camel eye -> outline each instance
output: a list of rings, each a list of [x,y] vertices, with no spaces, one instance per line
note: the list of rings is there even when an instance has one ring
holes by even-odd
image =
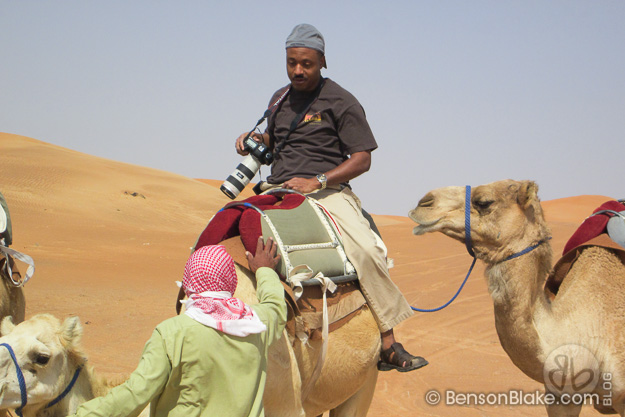
[[[494,201],[488,200],[481,200],[479,201],[474,201],[474,205],[479,211],[483,211],[488,209],[492,205]]]
[[[45,354],[38,354],[35,359],[35,363],[39,365],[45,365],[49,362],[50,358],[50,356]]]

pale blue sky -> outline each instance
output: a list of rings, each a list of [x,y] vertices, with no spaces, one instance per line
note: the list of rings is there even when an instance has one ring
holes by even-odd
[[[288,83],[284,62],[284,41],[295,24],[313,23],[325,35],[328,69],[323,73],[353,93],[364,107],[380,148],[374,152],[372,170],[352,183],[367,210],[377,214],[406,215],[424,193],[433,188],[449,185],[476,185],[506,178],[536,180],[541,188],[540,197],[545,200],[583,194],[597,194],[625,198],[622,182],[625,151],[625,2],[621,0],[417,1],[319,1],[315,2],[257,1],[25,1],[0,0],[0,131],[28,136],[89,154],[199,178],[226,179],[241,159],[234,151],[235,137],[254,126],[275,90]]]

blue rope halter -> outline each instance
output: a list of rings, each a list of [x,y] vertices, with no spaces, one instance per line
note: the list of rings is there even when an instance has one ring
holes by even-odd
[[[77,380],[83,367],[81,364],[80,366],[78,366],[70,383],[60,395],[49,403],[45,408],[49,408],[61,401],[61,400],[67,396],[73,387]]]
[[[443,309],[453,302],[459,295],[466,283],[473,269],[477,259],[472,248],[472,242],[470,232],[470,205],[471,187],[467,185],[465,190],[465,245],[469,254],[473,257],[473,260],[466,276],[456,293],[451,299],[441,306],[431,309],[422,309],[411,306],[412,310],[420,312],[435,312]]]
[[[422,309],[411,306],[412,310],[420,312],[433,312],[441,310],[453,302],[459,295],[466,283],[473,269],[477,259],[472,248],[472,243],[470,225],[470,218],[471,206],[470,202],[471,198],[471,186],[467,185],[465,188],[465,245],[469,254],[473,257],[473,260],[466,276],[454,296],[446,303],[439,307],[431,309]],[[504,259],[504,262],[521,256],[532,251],[552,238],[548,237],[529,247]]]
[[[16,368],[16,373],[20,388],[21,400],[22,404],[15,411],[18,416],[22,417],[23,408],[27,405],[27,390],[23,373],[19,365],[13,349],[8,343],[2,343],[0,346],[5,347],[8,351]],[[48,408],[60,402],[71,390],[75,384],[79,376],[83,366],[81,364],[76,370],[70,383],[63,392],[48,404],[45,408]]]
[[[11,346],[6,343],[2,343],[0,346],[5,347],[8,351],[14,363],[16,368],[17,378],[19,383],[21,396],[21,406],[15,410],[16,414],[20,417],[22,417],[22,411],[24,407],[27,403],[27,394],[25,380],[22,372],[14,352]]]

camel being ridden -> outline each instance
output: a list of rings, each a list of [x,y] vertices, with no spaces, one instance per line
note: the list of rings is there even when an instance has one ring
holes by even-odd
[[[332,417],[365,416],[372,401],[378,374],[377,364],[381,347],[380,332],[373,314],[361,296],[364,305],[353,317],[320,339],[311,336],[307,341],[286,331],[281,339],[271,345],[268,356],[267,380],[264,397],[265,414],[269,417],[316,417],[329,410]],[[247,264],[244,241],[256,243],[259,235],[271,230],[271,236],[282,245],[280,251],[283,261],[281,274],[286,277],[303,264],[316,272],[323,271],[326,276],[333,277],[338,274],[327,273],[320,264],[330,264],[340,257],[336,252],[343,247],[332,244],[336,235],[330,230],[334,224],[312,200],[289,190],[274,190],[269,193],[238,202],[231,203],[218,212],[199,237],[196,248],[211,244],[224,244],[234,259],[238,277],[238,284],[235,296],[248,304],[258,303],[255,291],[255,278],[243,264]],[[311,301],[308,290],[304,290],[301,300]],[[298,320],[307,321],[302,317],[295,317],[296,334]],[[337,270],[345,267],[341,261],[340,266],[334,265]],[[326,308],[317,306],[317,312]],[[311,247],[314,256],[309,257]],[[303,235],[309,240],[303,241]],[[329,328],[324,325],[324,332]]]
[[[418,224],[413,231],[416,236],[437,231],[465,243],[487,266],[485,273],[490,294],[493,299],[496,329],[502,346],[514,364],[529,377],[544,384],[554,402],[546,405],[548,416],[579,416],[584,401],[591,401],[599,412],[625,415],[625,339],[623,330],[625,322],[625,266],[613,250],[595,246],[584,248],[553,299],[542,289],[552,266],[552,249],[548,242],[550,235],[537,194],[537,185],[530,181],[504,180],[476,187],[471,191],[469,187],[445,187],[428,192],[408,215]]]

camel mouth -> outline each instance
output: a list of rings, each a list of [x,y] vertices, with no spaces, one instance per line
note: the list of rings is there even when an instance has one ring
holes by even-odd
[[[3,381],[1,384],[0,395],[0,404],[2,407],[2,409],[15,408],[19,407],[22,404],[19,390],[18,392],[10,392],[9,385],[7,382]],[[7,398],[9,397],[15,397],[13,398]]]
[[[417,210],[413,210],[409,212],[409,218],[418,224],[418,225],[413,228],[413,235],[422,235],[429,232],[433,231],[441,219],[437,219],[430,221],[420,218],[417,214]]]
[[[434,227],[438,221],[431,224],[420,224],[414,227],[413,230],[413,234],[416,235],[422,235],[432,231],[434,231]]]

